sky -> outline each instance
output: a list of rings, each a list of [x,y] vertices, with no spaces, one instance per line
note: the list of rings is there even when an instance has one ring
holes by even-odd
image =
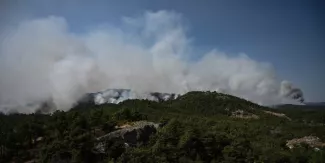
[[[147,11],[154,12],[164,10],[179,13],[182,17],[182,22],[186,28],[186,32],[191,41],[196,46],[195,51],[208,51],[215,48],[224,52],[231,56],[235,56],[240,53],[244,53],[250,58],[259,62],[266,62],[271,64],[275,70],[279,78],[291,81],[304,92],[306,101],[325,101],[325,77],[324,73],[325,67],[325,5],[324,1],[312,0],[308,1],[304,0],[269,0],[265,1],[253,0],[238,1],[232,0],[166,0],[162,1],[154,0],[139,0],[135,1],[117,0],[95,0],[91,1],[81,0],[32,0],[28,1],[18,0],[2,0],[0,3],[0,29],[4,30],[16,25],[21,21],[26,20],[46,17],[52,15],[64,18],[69,25],[69,30],[74,33],[83,33],[100,24],[105,25],[121,26],[121,20],[125,17],[138,17]],[[193,60],[203,57],[203,53],[192,53],[189,57]]]

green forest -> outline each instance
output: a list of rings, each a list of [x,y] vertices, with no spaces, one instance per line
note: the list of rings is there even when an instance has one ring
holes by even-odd
[[[95,105],[90,103],[80,103],[68,111],[56,111],[50,114],[43,114],[39,112],[31,114],[23,114],[13,113],[8,115],[0,114],[0,162],[31,163],[35,162],[40,163],[107,163],[111,162],[140,163],[146,162],[201,163],[209,162],[218,163],[310,163],[320,163],[325,162],[325,148],[323,141],[325,142],[325,109],[317,108],[298,107],[294,105],[282,106],[276,109],[262,106],[256,104],[234,96],[213,92],[190,92],[173,100],[162,102],[157,102],[145,100],[129,100],[116,104]],[[157,124],[157,128],[137,127],[136,137],[132,137],[133,143],[129,143],[127,136],[129,131],[123,130],[121,126],[140,124],[136,122]],[[304,142],[295,144],[293,148],[287,147],[287,140],[313,136],[319,138],[319,142],[312,145]],[[101,137],[110,133],[122,133],[124,136],[118,136],[102,141]],[[103,144],[103,148],[98,148],[99,144]]]

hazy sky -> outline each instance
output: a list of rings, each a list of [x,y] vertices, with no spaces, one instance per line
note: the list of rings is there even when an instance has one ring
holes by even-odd
[[[170,10],[182,14],[186,24],[188,36],[192,39],[197,49],[204,51],[213,47],[230,54],[244,53],[254,60],[271,63],[274,67],[280,77],[291,81],[304,91],[307,101],[325,101],[325,71],[325,1],[311,0],[271,0],[267,1],[253,0],[219,0],[136,0],[94,0],[90,1],[82,0],[7,0],[1,0],[0,5],[0,27],[4,29],[16,24],[22,20],[44,17],[51,15],[64,17],[69,24],[69,29],[75,33],[81,33],[99,24],[113,24],[118,26],[123,16],[131,17],[135,17],[146,11]],[[194,59],[202,56],[191,56]]]

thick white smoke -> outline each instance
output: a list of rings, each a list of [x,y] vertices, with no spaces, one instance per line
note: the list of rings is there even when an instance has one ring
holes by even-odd
[[[52,99],[58,109],[68,110],[84,93],[94,92],[109,88],[122,88],[148,92],[152,91],[159,92],[182,93],[193,90],[216,90],[239,96],[261,104],[277,104],[286,101],[281,88],[289,88],[281,86],[281,82],[277,80],[272,67],[267,64],[257,62],[244,55],[240,55],[236,57],[230,57],[226,54],[213,49],[202,58],[196,61],[189,61],[188,57],[194,48],[191,44],[191,40],[186,35],[185,28],[182,24],[181,15],[173,12],[160,11],[158,12],[147,12],[143,16],[135,18],[123,18],[123,25],[119,28],[107,27],[103,26],[82,34],[76,34],[69,31],[67,22],[64,18],[51,16],[46,18],[26,21],[20,24],[2,39],[0,47],[0,105],[1,111],[6,112],[13,108],[20,112],[33,112],[35,108],[31,107],[18,107],[31,103]]]

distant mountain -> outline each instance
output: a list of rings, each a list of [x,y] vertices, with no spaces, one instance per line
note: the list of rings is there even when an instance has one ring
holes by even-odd
[[[275,108],[281,109],[286,108],[295,108],[310,109],[317,109],[324,108],[325,110],[325,102],[306,102],[298,105],[296,104],[282,104],[270,106],[270,107]]]
[[[214,92],[205,92],[195,91],[186,93],[182,95],[166,93],[150,92],[138,92],[127,89],[110,89],[103,91],[94,93],[90,93],[85,96],[80,101],[73,109],[88,108],[95,107],[90,105],[96,105],[96,107],[107,106],[102,104],[119,104],[115,106],[117,107],[122,106],[132,108],[140,108],[142,112],[146,112],[147,109],[149,109],[151,114],[150,108],[176,108],[178,109],[170,109],[173,111],[212,115],[222,115],[249,119],[252,118],[256,118],[275,117],[264,111],[268,111],[272,108],[265,107],[259,105],[238,97],[226,94]]]
[[[305,104],[309,106],[325,106],[325,102],[306,102]]]

